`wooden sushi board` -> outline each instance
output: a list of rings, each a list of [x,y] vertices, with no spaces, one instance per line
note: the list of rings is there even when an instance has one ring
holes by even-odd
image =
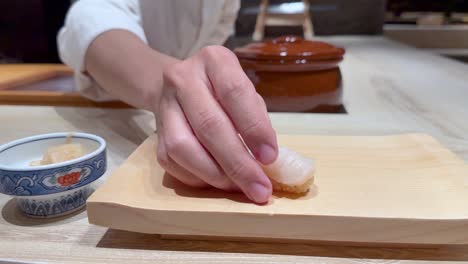
[[[308,194],[302,197],[292,197],[282,194],[275,195],[267,205],[261,206],[250,203],[242,194],[235,194],[214,190],[198,190],[183,186],[166,175],[157,163],[155,154],[156,136],[150,137],[131,155],[89,199],[87,205],[89,223],[129,231],[158,234],[168,237],[198,237],[216,239],[287,241],[291,240],[316,242],[381,244],[446,245],[468,245],[468,166],[459,158],[429,136],[422,134],[406,134],[389,136],[316,136],[282,135],[278,137],[280,143],[315,159],[317,163],[316,184]]]

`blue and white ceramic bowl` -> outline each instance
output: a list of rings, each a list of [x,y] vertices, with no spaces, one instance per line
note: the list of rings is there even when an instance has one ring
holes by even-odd
[[[20,208],[25,214],[35,217],[54,217],[70,213],[83,207],[92,191],[90,184],[103,175],[106,170],[106,144],[104,139],[95,135],[83,133],[52,133],[16,140],[0,146],[0,193],[16,197],[17,203]],[[49,147],[64,143],[68,135],[71,135],[72,142],[82,144],[88,154],[73,160],[49,165],[29,166],[32,161],[41,160],[44,154]]]

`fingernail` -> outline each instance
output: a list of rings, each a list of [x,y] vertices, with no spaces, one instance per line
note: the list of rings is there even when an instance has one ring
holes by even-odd
[[[274,148],[269,145],[265,144],[264,144],[260,146],[259,150],[256,154],[256,159],[265,165],[273,163],[276,159],[277,157],[277,153],[274,149]]]
[[[250,186],[249,191],[249,195],[250,199],[257,203],[262,204],[268,202],[269,198],[270,198],[271,192],[268,188],[263,185],[259,183],[252,183]]]

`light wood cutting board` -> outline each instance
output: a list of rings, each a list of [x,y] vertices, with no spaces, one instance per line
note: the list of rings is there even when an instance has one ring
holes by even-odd
[[[250,203],[242,194],[235,194],[214,190],[198,190],[183,186],[166,175],[157,163],[155,153],[156,137],[152,136],[143,143],[129,158],[89,199],[87,205],[90,223],[112,228],[138,232],[160,234],[167,237],[179,237],[246,240],[300,241],[378,244],[449,245],[468,244],[468,166],[460,159],[429,136],[421,134],[408,134],[404,135],[367,137],[361,136],[313,136],[279,135],[279,143],[315,159],[317,163],[316,184],[308,194],[302,197],[289,197],[279,194],[274,196],[268,205],[261,206]]]

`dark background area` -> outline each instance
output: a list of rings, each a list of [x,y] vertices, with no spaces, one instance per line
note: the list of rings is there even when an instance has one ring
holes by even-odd
[[[310,0],[310,11],[316,35],[371,34],[381,34],[384,21],[385,7],[386,0]],[[257,13],[255,9],[259,6],[260,0],[243,0],[236,25],[236,32],[238,36],[251,35],[254,29]],[[266,36],[275,36],[283,34],[285,32],[297,34],[302,34],[302,28],[298,27],[272,27],[266,29]],[[298,2],[293,0],[289,1],[281,0],[270,0],[270,5],[292,2]]]
[[[441,0],[437,1],[419,0],[387,0],[387,8],[388,10],[396,13],[416,11],[444,12],[448,15],[452,12],[468,12],[468,1],[464,0]]]
[[[70,6],[70,1],[66,0],[0,0],[0,63],[13,63],[17,62],[36,63],[60,63],[57,52],[56,35],[62,24],[67,11]],[[398,14],[404,11],[433,11],[449,13],[454,12],[468,12],[468,0],[462,0],[436,1],[420,0],[311,0],[311,12],[316,35],[357,34],[381,34],[386,10]],[[256,8],[261,0],[242,0],[242,6],[236,26],[236,37],[247,38],[253,33],[256,17]],[[298,27],[272,27],[266,29],[266,38],[284,34],[302,34],[302,29]],[[272,4],[280,4],[286,2],[295,2],[286,0],[270,0]]]
[[[57,54],[56,35],[63,23],[65,15],[70,5],[70,1],[62,0],[0,0],[0,60],[7,62],[27,62],[32,63],[36,62],[47,63],[54,63],[60,61]]]

